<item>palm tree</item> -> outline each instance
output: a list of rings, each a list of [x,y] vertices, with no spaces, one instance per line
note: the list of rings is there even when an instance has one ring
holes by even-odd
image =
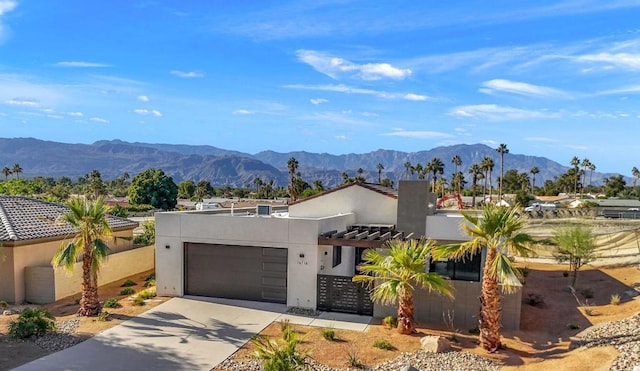
[[[416,165],[412,167],[412,174],[415,172],[417,174],[417,178],[420,179],[424,179],[423,166],[419,163],[416,164]]]
[[[405,176],[408,180],[409,177],[409,173],[413,174],[413,171],[411,163],[408,161],[407,160],[404,164],[405,172]]]
[[[509,151],[506,144],[500,144],[496,150],[500,155],[500,167],[501,175],[499,185],[499,200],[503,199],[502,198],[502,187],[504,175],[504,154],[509,153]]]
[[[454,175],[458,173],[458,168],[462,165],[462,161],[459,155],[454,155],[451,161],[455,168]],[[459,185],[456,189],[457,192],[460,193],[460,187]]]
[[[12,175],[12,170],[6,166],[4,168],[3,166],[2,172],[5,176],[5,181],[8,180],[8,177],[11,173]]]
[[[76,229],[76,233],[70,242],[62,244],[53,257],[52,261],[53,267],[64,266],[68,271],[72,271],[78,258],[82,258],[82,296],[78,313],[82,316],[95,316],[101,313],[101,307],[98,295],[98,285],[97,280],[100,267],[107,257],[109,249],[105,241],[106,238],[110,237],[112,232],[107,220],[108,207],[104,204],[104,198],[100,197],[94,201],[83,200],[78,198],[72,199],[66,203],[69,211],[61,216],[60,222],[69,224]]]
[[[586,182],[586,171],[589,167],[591,163],[589,159],[588,158],[584,158],[581,162],[580,166],[582,167],[581,174],[582,175],[581,198],[583,197],[584,190]]]
[[[378,172],[378,184],[381,184],[381,173],[384,168],[383,164],[382,163],[378,163],[376,166],[376,168]]]
[[[589,166],[590,174],[590,178],[589,183],[590,187],[592,183],[592,177],[593,171],[597,170],[596,169],[596,165],[592,163]]]
[[[481,166],[484,171],[484,179],[485,177],[483,192],[483,201],[486,196],[487,186],[487,180],[489,181],[489,185],[490,189],[489,188],[490,202],[492,199],[492,189],[491,174],[494,166],[494,162],[492,158],[490,157],[486,157],[481,161]]]
[[[468,173],[472,174],[472,207],[476,207],[476,197],[477,187],[478,177],[482,174],[482,170],[481,166],[477,163],[475,163],[470,166]]]
[[[633,187],[635,188],[637,184],[638,179],[640,179],[640,170],[636,167],[634,166],[632,169],[632,175],[634,178],[633,183]]]
[[[540,171],[538,167],[536,166],[535,166],[531,168],[530,172],[532,175],[532,185],[531,192],[533,193],[535,189],[535,185],[536,173],[537,175]]]
[[[480,342],[484,349],[493,352],[502,347],[500,338],[501,316],[501,301],[500,284],[503,292],[511,292],[521,285],[517,277],[521,274],[510,258],[514,255],[527,257],[531,252],[529,245],[532,241],[530,236],[521,232],[525,224],[525,220],[519,217],[518,206],[507,207],[491,204],[485,205],[481,215],[474,213],[463,213],[466,223],[462,223],[462,230],[473,239],[462,243],[436,247],[432,253],[434,259],[449,258],[460,259],[477,254],[486,248],[486,257],[482,277],[480,303],[481,307],[479,317]]]
[[[570,164],[573,166],[575,174],[574,175],[574,198],[577,197],[577,186],[579,173],[578,171],[578,167],[580,163],[580,159],[578,157],[574,156],[571,161]]]
[[[291,199],[291,201],[296,201],[298,195],[297,192],[295,185],[295,176],[297,169],[299,165],[298,161],[293,157],[291,157],[287,162],[287,166],[290,179],[289,191],[289,195]]]
[[[437,181],[437,174],[443,174],[444,172],[444,164],[441,159],[435,157],[425,166],[425,171],[430,173],[433,175],[432,184],[432,191],[433,193],[437,193],[437,189],[436,185]]]
[[[415,327],[413,297],[414,288],[422,287],[452,297],[452,291],[447,278],[439,274],[427,272],[426,265],[434,245],[433,240],[418,240],[414,239],[406,241],[396,239],[386,242],[386,248],[382,251],[371,249],[365,251],[363,255],[364,262],[357,269],[362,273],[353,277],[353,281],[367,283],[371,288],[371,299],[382,304],[394,304],[399,301],[398,312],[398,331],[402,334],[411,334],[416,332]]]
[[[23,172],[23,170],[19,164],[17,163],[16,162],[13,166],[12,171],[13,174],[15,174],[17,179],[19,179],[19,174]]]

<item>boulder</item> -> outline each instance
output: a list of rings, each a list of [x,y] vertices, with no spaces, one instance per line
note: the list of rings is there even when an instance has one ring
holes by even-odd
[[[5,310],[1,313],[5,316],[9,316],[12,315],[17,314],[17,312],[13,310],[11,310],[7,309],[9,310]]]
[[[421,338],[420,342],[421,342],[422,349],[426,352],[434,353],[438,353],[445,352],[451,349],[451,345],[449,340],[441,336],[426,336]]]

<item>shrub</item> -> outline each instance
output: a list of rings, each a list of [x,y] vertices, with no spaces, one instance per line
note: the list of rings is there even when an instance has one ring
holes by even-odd
[[[582,308],[587,316],[594,316],[595,314],[595,312],[591,304],[588,303],[586,300],[582,306]]]
[[[619,305],[621,301],[621,299],[620,295],[616,294],[612,294],[610,300],[610,304],[613,305]]]
[[[142,286],[147,287],[154,287],[156,286],[156,282],[155,279],[153,279],[145,281],[144,285]]]
[[[120,291],[120,295],[130,295],[135,294],[136,290],[130,287],[126,287],[128,288],[125,288]]]
[[[525,303],[531,306],[537,307],[538,306],[544,306],[545,302],[544,303],[544,298],[542,295],[535,293],[528,293],[528,295],[526,299],[525,298]]]
[[[283,333],[291,329],[290,319],[284,319],[279,322],[280,329]]]
[[[356,348],[355,347],[350,350],[347,350],[347,364],[352,367],[356,368],[360,368],[364,367],[358,356]]]
[[[141,296],[143,300],[145,300],[153,298],[157,296],[157,294],[155,290],[143,290],[145,291],[141,291],[138,295],[140,298]]]
[[[383,339],[378,339],[380,340],[375,340],[373,346],[380,349],[387,350],[392,350],[396,348],[387,340]]]
[[[105,308],[121,308],[122,306],[118,301],[118,300],[119,299],[111,297],[113,298],[109,298],[104,301],[103,306]]]
[[[104,322],[109,321],[111,320],[110,315],[110,313],[106,311],[101,311],[97,318],[97,321]]]
[[[23,339],[35,336],[40,336],[55,330],[55,317],[44,308],[32,309],[34,308],[27,308],[21,313],[16,321],[12,321],[9,325],[9,334],[11,337]]]
[[[136,284],[137,283],[131,280],[129,280],[125,281],[123,284],[122,283],[120,287],[130,287],[138,285]]]
[[[154,273],[156,272],[152,273],[148,276],[145,278],[145,282],[148,281],[157,279],[156,278],[156,274]]]
[[[388,329],[393,329],[397,327],[398,326],[398,322],[396,317],[392,316],[388,316],[384,318],[383,321],[384,326]]]
[[[584,298],[589,299],[593,298],[594,294],[592,290],[588,288],[586,289],[581,290],[581,293]]]
[[[145,302],[143,298],[139,295],[137,295],[133,300],[133,305],[140,306],[144,306],[145,304]]]
[[[297,338],[297,334],[291,330],[291,335],[289,339],[278,342],[269,339],[265,337],[259,336],[254,337],[251,341],[255,348],[252,357],[262,360],[262,366],[265,371],[294,371],[302,368],[306,360],[309,356],[308,352],[300,353],[296,351],[296,346],[303,341]]]
[[[0,301],[0,309],[7,309],[9,306],[7,302],[5,301]]]
[[[332,328],[323,328],[322,331],[322,335],[324,339],[330,341],[334,341],[337,339],[336,336],[335,330]]]

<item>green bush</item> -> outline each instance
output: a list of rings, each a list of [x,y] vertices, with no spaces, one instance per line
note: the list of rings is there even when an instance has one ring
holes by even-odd
[[[357,349],[355,347],[350,350],[347,350],[347,364],[352,367],[357,368],[359,369],[363,367],[363,365],[359,358],[357,353]]]
[[[612,294],[610,300],[610,304],[612,305],[616,305],[616,306],[620,304],[621,303],[621,299],[620,295],[616,294]]]
[[[392,350],[396,348],[387,340],[381,339],[378,340],[374,341],[374,342],[373,346],[380,349],[387,350]]]
[[[130,215],[127,209],[121,206],[116,204],[109,210],[109,214],[113,216],[116,216],[126,218]]]
[[[153,279],[145,281],[144,285],[142,286],[147,287],[154,287],[156,286],[156,282],[155,279]]]
[[[388,316],[383,319],[383,323],[385,327],[389,329],[393,329],[397,327],[398,326],[398,322],[396,317],[392,316]]]
[[[136,205],[130,205],[127,207],[125,208],[130,212],[144,212],[149,211],[154,209],[155,208],[151,205],[145,204],[138,204]]]
[[[121,308],[122,306],[118,301],[118,300],[119,299],[111,297],[113,298],[109,298],[104,301],[103,306],[105,308]]]
[[[301,343],[303,339],[298,339],[296,333],[292,332],[289,339],[278,342],[269,339],[265,337],[259,336],[254,337],[251,341],[255,348],[252,357],[262,360],[262,366],[265,371],[293,371],[301,369],[304,365],[306,360],[309,356],[308,352],[300,353],[296,351],[297,345]]]
[[[120,295],[130,295],[135,294],[136,290],[130,287],[126,287],[128,288],[125,288],[120,291]]]
[[[322,335],[324,339],[330,341],[334,341],[337,339],[335,331],[333,328],[323,328],[322,331]]]
[[[44,308],[32,309],[34,308],[27,308],[21,313],[16,321],[9,322],[9,334],[11,337],[23,339],[35,336],[40,336],[50,332],[55,331],[55,317]]]
[[[137,283],[131,280],[129,280],[125,281],[123,284],[122,283],[120,287],[130,287],[138,285],[136,284]]]
[[[146,291],[141,291],[138,295],[138,297],[140,297],[144,300],[153,298],[157,296],[157,294],[155,290],[144,290]]]
[[[5,301],[0,301],[0,309],[7,309],[9,306],[7,302]]]
[[[134,298],[133,303],[133,305],[140,306],[144,306],[145,304],[145,302],[143,298],[139,295],[138,295]]]
[[[101,311],[97,318],[97,321],[104,322],[109,321],[111,320],[110,315],[110,313],[106,311]]]

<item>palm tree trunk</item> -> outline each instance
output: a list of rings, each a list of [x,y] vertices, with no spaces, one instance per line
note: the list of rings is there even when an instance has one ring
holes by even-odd
[[[404,294],[399,297],[398,318],[398,324],[397,329],[400,334],[412,334],[416,332],[414,316],[414,311],[413,298],[412,294]]]
[[[82,264],[83,272],[83,286],[82,297],[80,301],[80,307],[77,313],[81,316],[97,316],[100,312],[100,305],[98,295],[97,286],[96,273],[92,272],[92,255],[89,244],[89,248],[84,248]]]
[[[501,295],[499,291],[499,286],[497,278],[490,275],[490,271],[496,256],[496,251],[493,249],[488,249],[487,256],[484,268],[482,283],[482,290],[480,299],[481,307],[479,318],[480,342],[483,348],[490,352],[495,352],[502,347],[499,330],[501,326]]]

